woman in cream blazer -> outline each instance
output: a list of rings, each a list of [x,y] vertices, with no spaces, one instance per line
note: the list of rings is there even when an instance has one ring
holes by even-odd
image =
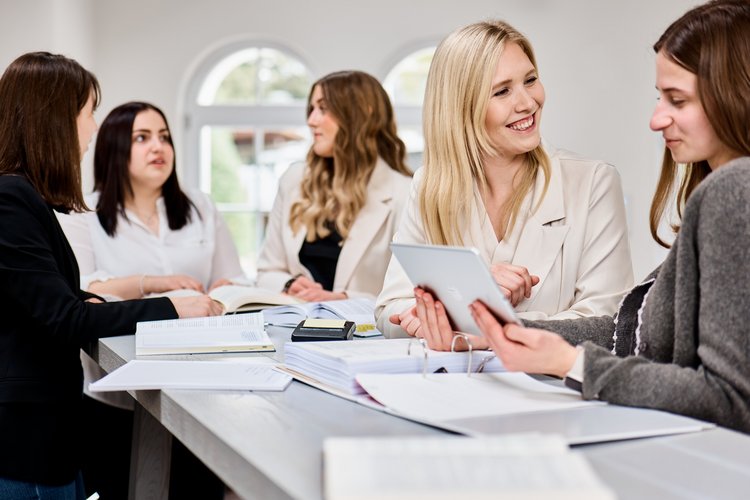
[[[621,294],[633,284],[623,194],[614,167],[544,146],[541,139],[540,126],[545,95],[531,44],[522,34],[503,21],[479,22],[456,30],[443,40],[434,54],[427,81],[424,103],[424,165],[414,180],[407,211],[396,238],[402,242],[477,247],[492,271],[493,277],[515,308],[526,318],[563,318],[614,313]],[[376,309],[378,327],[386,336],[411,335],[422,337],[431,336],[437,325],[422,302],[414,300],[415,290],[398,264],[392,259]],[[437,348],[450,348],[450,338],[443,339],[448,343]]]
[[[622,190],[619,175],[612,165],[583,158],[566,151],[548,149],[551,165],[551,173],[547,190],[537,210],[529,215],[528,210],[542,194],[545,182],[543,176],[538,176],[532,190],[526,199],[513,231],[508,237],[499,242],[494,234],[476,186],[468,223],[460,232],[465,245],[476,247],[488,265],[506,262],[527,268],[529,273],[539,277],[539,282],[532,288],[530,296],[520,301],[515,307],[523,319],[566,319],[613,313],[622,295],[633,279]],[[376,309],[379,329],[390,337],[406,335],[402,329],[389,321],[389,317],[414,306],[413,286],[397,261],[392,257]],[[421,168],[415,174],[407,207],[395,241],[407,243],[427,244],[417,202],[418,187],[423,178]]]
[[[308,121],[314,140],[306,163],[293,164],[281,179],[258,263],[258,286],[275,291],[282,291],[309,301],[332,300],[350,297],[368,297],[374,299],[380,291],[390,256],[389,246],[397,227],[409,191],[410,173],[404,162],[405,148],[397,136],[392,109],[386,93],[376,79],[362,72],[346,71],[331,74],[314,83],[308,103]]]
[[[333,292],[344,292],[350,297],[365,296],[374,298],[380,291],[390,255],[389,245],[398,226],[409,191],[410,178],[391,169],[382,159],[378,160],[367,187],[367,200],[350,229],[349,235],[342,245],[334,279]],[[310,272],[300,263],[299,252],[305,237],[304,231],[293,232],[288,222],[292,203],[299,199],[301,181],[306,171],[306,164],[298,163],[291,166],[281,179],[279,188],[271,214],[265,240],[258,264],[258,286],[272,290],[281,290],[287,281],[297,274],[312,279]]]

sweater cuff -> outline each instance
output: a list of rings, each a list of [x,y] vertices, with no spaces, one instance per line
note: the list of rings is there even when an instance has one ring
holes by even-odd
[[[584,379],[585,357],[585,351],[584,347],[579,345],[580,346],[576,346],[578,353],[574,363],[570,370],[566,373],[564,381],[566,386],[579,392],[582,392],[582,387]]]

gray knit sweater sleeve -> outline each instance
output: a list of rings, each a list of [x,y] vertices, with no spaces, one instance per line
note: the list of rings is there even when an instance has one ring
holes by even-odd
[[[592,317],[563,320],[524,321],[525,327],[543,329],[557,333],[563,337],[568,342],[573,345],[578,345],[588,341],[607,349],[611,350],[613,346],[613,335],[615,328],[615,323],[613,317],[609,316],[603,316],[599,317]]]
[[[611,354],[611,347],[601,342],[603,334],[589,330],[589,337],[593,342],[585,343],[585,368],[583,395],[585,399],[598,398],[617,404],[655,408],[695,417],[750,433],[750,263],[750,158],[743,158],[721,168],[704,180],[691,196],[686,207],[680,232],[645,300],[645,304],[638,316],[640,326],[627,332],[632,338],[633,355],[618,357]]]

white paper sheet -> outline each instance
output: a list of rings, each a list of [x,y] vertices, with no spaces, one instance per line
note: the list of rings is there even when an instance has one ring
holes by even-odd
[[[275,369],[273,361],[267,358],[254,358],[252,362],[247,360],[237,361],[185,361],[163,360],[133,360],[96,382],[89,385],[89,390],[93,392],[128,390],[143,390],[173,388],[186,389],[239,390],[283,391],[293,378]]]
[[[437,422],[472,417],[556,410],[601,404],[582,400],[580,394],[567,388],[552,386],[536,380],[523,373],[492,373],[472,374],[469,378],[464,372],[443,374],[428,374],[425,378],[418,374],[387,375],[383,374],[360,374],[355,378],[371,397],[397,413]]]
[[[469,498],[482,499],[613,499],[614,495],[600,482],[589,465],[582,456],[570,451],[561,436],[534,434],[511,435],[474,438],[450,436],[434,437],[362,438],[328,438],[324,443],[324,484],[326,495],[330,500],[435,499]]]

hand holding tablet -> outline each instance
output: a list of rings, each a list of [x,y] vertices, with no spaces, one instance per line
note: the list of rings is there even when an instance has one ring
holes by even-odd
[[[391,250],[413,284],[428,291],[443,304],[455,330],[475,335],[482,335],[471,315],[469,305],[479,299],[501,322],[522,324],[515,311],[503,294],[492,276],[489,269],[475,248],[391,243]]]

